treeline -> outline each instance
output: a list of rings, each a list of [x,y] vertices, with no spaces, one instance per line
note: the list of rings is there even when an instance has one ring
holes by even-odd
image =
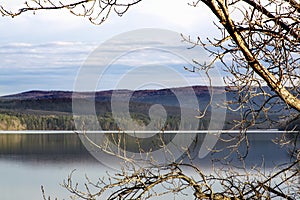
[[[191,123],[192,120],[195,121],[195,119],[187,119],[183,120],[178,116],[169,116],[163,121],[159,119],[153,119],[150,122],[150,118],[146,115],[139,113],[132,113],[130,118],[119,116],[116,120],[112,114],[113,113],[105,113],[104,115],[100,115],[96,118],[92,116],[80,116],[74,118],[75,122],[76,120],[77,129],[99,130],[99,128],[102,130],[142,130],[151,123],[151,128],[154,130],[207,130],[209,124],[209,120],[205,119],[199,120],[196,119],[196,123]]]
[[[100,115],[96,118],[92,116],[87,116],[73,117],[73,115],[65,114],[59,114],[55,115],[53,114],[47,115],[31,114],[27,114],[15,112],[10,112],[0,111],[0,129],[3,130],[73,130],[77,129],[98,130],[138,130],[138,128],[146,126],[150,123],[150,118],[146,115],[138,113],[133,113],[130,119],[125,117],[121,117],[115,120],[111,113],[107,113]],[[168,116],[165,121],[157,120],[151,123],[154,130],[177,130],[182,129],[189,130],[204,129],[202,130],[208,129],[209,121],[204,119],[199,121],[199,123],[190,123],[191,118],[184,121],[178,116]],[[77,122],[75,127],[74,119]]]
[[[74,130],[75,125],[74,127],[73,117],[70,115],[41,115],[25,114],[9,112],[10,113],[4,112],[3,114],[3,111],[0,115],[0,126],[1,130]]]
[[[25,127],[24,124],[20,121],[18,117],[5,114],[0,114],[0,130],[24,130],[26,129],[26,125]]]
[[[119,119],[114,119],[114,116],[109,112],[102,114],[98,114],[97,118],[92,116],[84,115],[79,117],[75,117],[71,114],[67,113],[59,113],[57,114],[53,113],[49,114],[42,112],[25,113],[14,111],[0,111],[0,130],[79,130],[138,130],[152,123],[152,126],[153,130],[208,130],[209,127],[214,127],[212,123],[221,123],[217,121],[210,121],[210,116],[200,119],[199,118],[197,123],[191,123],[196,120],[192,114],[190,118],[184,120],[179,116],[168,116],[165,121],[158,119],[152,119],[152,122],[148,115],[140,113],[131,113],[131,117],[119,116]],[[281,130],[300,130],[300,118],[299,118],[287,124],[282,122],[280,126],[276,127]],[[234,124],[231,123],[234,118],[228,117],[223,127],[223,129],[227,130],[232,128]],[[265,129],[270,128],[267,126],[261,126],[257,129]],[[76,127],[74,126],[76,121]]]
[[[27,130],[74,130],[74,124],[72,116],[67,115],[63,115],[53,116],[52,115],[46,116],[25,115],[24,115],[20,115],[19,118],[21,122],[21,123],[25,125]]]

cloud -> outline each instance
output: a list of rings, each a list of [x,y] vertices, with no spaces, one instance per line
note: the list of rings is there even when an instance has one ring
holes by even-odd
[[[39,44],[21,43],[12,43],[0,45],[0,57],[1,55],[0,69],[8,68],[10,69],[14,68],[19,69],[36,69],[53,68],[57,68],[69,66],[73,67],[76,66],[80,66],[89,53],[94,49],[95,45],[91,44],[82,43],[60,42],[54,42],[52,43]]]
[[[0,75],[0,81],[1,95],[24,91],[25,90],[39,89],[50,90],[56,89],[67,90],[71,90],[78,70],[89,54],[95,47],[96,45],[92,43],[68,42],[62,42],[54,42],[37,44],[27,43],[9,43],[0,45],[0,54],[1,58],[0,67],[1,72]]]
[[[58,88],[71,90],[76,74],[91,53],[101,44],[99,41],[105,41],[112,36],[125,31],[140,28],[151,27],[174,30],[180,32],[186,29],[192,34],[202,34],[205,26],[207,35],[209,28],[205,25],[209,22],[205,19],[206,11],[201,13],[202,8],[193,8],[181,3],[172,1],[151,3],[142,1],[139,5],[135,6],[121,18],[112,15],[106,23],[100,26],[93,26],[84,19],[75,17],[62,11],[56,11],[38,12],[36,17],[29,13],[13,19],[1,18],[0,29],[3,30],[0,37],[0,54],[1,60],[0,65],[1,75],[0,87],[1,89],[0,94],[8,93],[12,93],[16,91],[41,88],[42,89],[51,89]],[[132,67],[150,65],[178,66],[187,65],[186,60],[178,54],[172,54],[172,52],[177,52],[178,45],[172,45],[173,38],[170,38],[168,45],[164,44],[156,43],[149,38],[143,44],[139,41],[122,39],[106,46],[100,53],[98,58],[107,58],[113,61],[114,66],[127,66],[130,70]],[[114,68],[106,76],[111,78],[105,85],[111,88],[111,83],[114,78],[119,75],[126,72],[126,67],[124,69]],[[204,57],[199,51],[191,56],[200,60]],[[94,59],[88,64],[101,65],[101,59]],[[146,48],[135,51],[134,46],[142,46]],[[124,49],[127,50],[130,45],[133,51],[124,53]],[[156,46],[157,49],[148,50],[147,47]],[[185,44],[181,48],[185,49],[189,46]],[[15,6],[18,4],[13,4],[10,6]],[[179,33],[178,40],[180,40]]]
[[[210,35],[215,35],[217,29],[213,25],[212,20],[218,21],[209,9],[201,2],[197,8],[187,5],[188,1],[172,0],[165,0],[163,1],[142,1],[136,5],[131,7],[122,17],[118,17],[113,11],[106,22],[100,26],[94,26],[89,22],[88,17],[84,18],[74,16],[66,9],[55,11],[37,11],[34,16],[32,12],[26,13],[13,19],[9,18],[1,18],[0,22],[1,35],[0,40],[19,41],[36,41],[41,42],[58,40],[61,41],[69,40],[74,41],[104,41],[114,35],[127,31],[143,28],[163,28],[194,36],[202,35],[205,38]],[[13,1],[6,1],[0,4],[10,9],[16,10],[24,6],[24,0],[15,0]]]

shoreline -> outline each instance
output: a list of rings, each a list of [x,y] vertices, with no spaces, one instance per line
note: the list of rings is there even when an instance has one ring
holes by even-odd
[[[164,133],[168,134],[187,133],[194,133],[205,134],[209,133],[213,134],[226,133],[235,134],[240,133],[240,130],[187,130],[182,130],[178,131],[174,130],[170,131],[157,131],[147,130],[149,131],[141,130],[130,130],[126,131],[122,130],[121,131],[117,130],[105,131],[93,131],[63,130],[11,130],[0,130],[0,134],[73,134],[94,133],[101,134],[114,133],[118,133],[139,134],[145,134]],[[287,131],[275,129],[255,129],[251,130],[247,130],[247,133],[254,133],[252,134],[263,133],[267,134],[276,133],[299,133],[299,131]]]

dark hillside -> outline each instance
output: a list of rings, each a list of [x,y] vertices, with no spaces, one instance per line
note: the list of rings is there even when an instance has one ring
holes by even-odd
[[[210,92],[206,86],[193,86],[194,94],[190,94],[189,90],[185,87],[155,90],[141,90],[135,91],[125,90],[109,91],[87,92],[53,91],[39,91],[35,90],[17,94],[0,97],[0,112],[2,119],[0,117],[0,129],[39,129],[43,130],[50,129],[61,130],[70,129],[74,129],[74,124],[72,118],[72,98],[76,99],[81,102],[81,114],[87,115],[85,106],[95,102],[96,113],[102,125],[106,129],[118,129],[111,114],[111,100],[113,95],[117,102],[122,102],[126,97],[129,98],[129,109],[131,118],[147,125],[150,122],[149,111],[152,105],[157,104],[162,105],[166,111],[167,115],[167,121],[166,128],[172,130],[176,130],[181,119],[181,110],[184,109],[193,117],[198,115],[197,109],[203,110],[210,99]],[[226,122],[224,128],[228,129],[232,127],[232,121],[240,117],[238,113],[227,111]],[[225,89],[221,87],[213,87],[214,98],[224,98]],[[208,109],[207,114],[203,119],[199,120],[203,129],[207,128],[210,118],[210,109]],[[226,92],[226,96],[227,100],[236,100],[238,91],[235,92]],[[266,123],[257,126],[257,128],[280,128],[284,129],[284,122],[281,127],[272,127]],[[198,101],[198,105],[189,102],[190,96],[195,94]],[[185,105],[180,107],[178,98],[184,98],[185,100]],[[276,113],[269,116],[275,119],[277,118]],[[275,108],[279,110],[280,106],[275,105]],[[299,120],[291,122],[294,124],[299,122]]]

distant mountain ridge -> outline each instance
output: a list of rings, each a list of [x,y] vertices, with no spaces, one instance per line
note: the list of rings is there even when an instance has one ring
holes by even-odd
[[[118,95],[134,93],[134,97],[141,97],[149,95],[149,96],[158,95],[170,95],[174,92],[179,92],[184,93],[188,88],[192,88],[196,95],[206,94],[209,95],[209,88],[206,86],[191,86],[189,87],[181,87],[161,89],[156,89],[134,90],[129,90],[125,89],[117,90],[109,90],[90,92],[83,92],[63,91],[55,90],[51,91],[39,90],[33,90],[15,94],[2,96],[0,98],[2,100],[17,100],[40,99],[44,99],[67,98],[90,98],[95,97],[93,98],[99,99],[107,97],[111,97],[112,93],[116,91],[118,92]],[[213,87],[214,93],[220,93],[224,92],[224,87]]]
[[[134,102],[150,104],[161,104],[167,106],[172,106],[179,107],[178,98],[184,98],[186,103],[191,108],[199,109],[194,102],[188,103],[193,98],[188,98],[194,96],[198,99],[200,107],[210,100],[210,89],[206,86],[193,86],[191,87],[183,87],[160,89],[152,90],[154,89],[136,90],[137,91],[123,89],[121,90],[112,90],[89,92],[56,91],[50,91],[34,90],[11,95],[4,96],[0,97],[0,109],[9,107],[10,110],[14,108],[8,105],[10,101],[12,106],[13,101],[17,109],[23,109],[23,107],[30,107],[30,105],[23,106],[15,104],[27,104],[24,102],[29,102],[33,105],[37,104],[37,102],[47,102],[50,104],[62,102],[70,102],[74,99],[90,100],[99,103],[104,102],[108,103],[111,102],[112,94],[117,99],[121,101],[126,97],[126,98],[130,97],[130,102]],[[225,95],[225,89],[222,87],[213,87],[214,95]],[[56,111],[61,111],[65,112],[67,111],[59,109]],[[72,112],[70,109],[66,112]],[[70,106],[71,105],[66,106],[70,108]]]
[[[5,100],[21,100],[34,99],[38,99],[57,98],[71,98],[73,92],[69,91],[52,91],[34,90],[30,90],[32,91],[28,91],[20,93],[9,95],[7,95],[0,97],[0,99]]]

